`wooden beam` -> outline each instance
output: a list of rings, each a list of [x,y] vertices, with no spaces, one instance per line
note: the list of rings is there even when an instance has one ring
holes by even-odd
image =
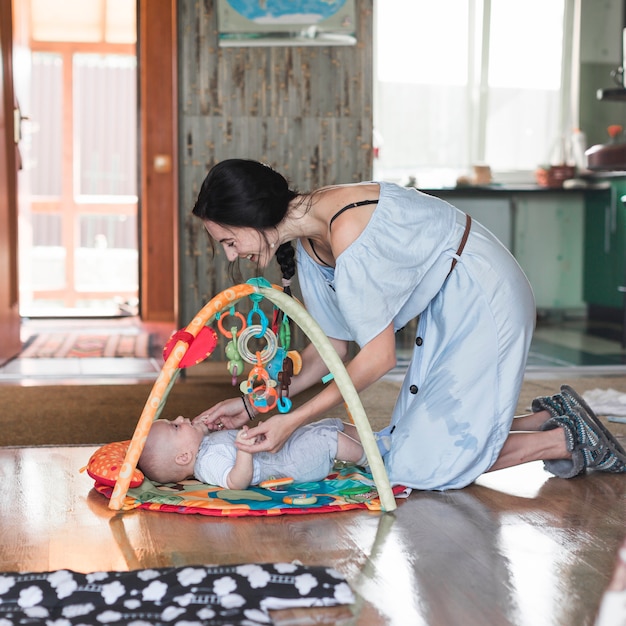
[[[140,192],[139,205],[140,251],[140,314],[144,321],[176,322],[178,308],[178,262],[177,258],[178,240],[177,147],[177,71],[176,0],[139,0],[138,38],[140,145]]]

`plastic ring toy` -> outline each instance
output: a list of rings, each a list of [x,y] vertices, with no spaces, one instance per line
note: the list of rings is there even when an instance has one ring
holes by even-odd
[[[255,336],[260,339],[268,328],[269,322],[266,315],[264,314],[262,310],[258,308],[258,303],[255,303],[254,307],[249,313],[247,319],[247,326],[255,326],[259,328],[259,332]],[[253,325],[253,318],[256,313],[259,318],[260,325]]]
[[[247,344],[251,337],[264,337],[267,342],[266,346],[260,353],[261,362],[265,363],[269,361],[275,356],[278,346],[276,335],[267,326],[261,335],[262,326],[256,325],[251,325],[242,330],[238,336],[237,345],[240,356],[248,363],[253,364],[258,362],[256,356],[257,352],[253,352],[249,349]]]
[[[262,385],[254,388],[249,394],[250,400],[253,405],[259,412],[264,413],[274,409],[276,407],[278,396],[276,389],[270,385],[264,386]]]
[[[235,331],[226,331],[223,326],[223,322],[225,318],[227,318],[233,314],[229,313],[226,315],[221,315],[218,320],[218,327],[221,333],[228,338],[232,338]],[[243,315],[239,312],[235,312],[234,315],[236,317],[241,321],[242,327],[240,331],[236,335],[240,335],[246,327],[246,321]]]
[[[313,495],[302,495],[300,496],[287,496],[283,498],[283,502],[294,505],[299,506],[303,506],[317,503],[317,497]]]
[[[279,413],[287,413],[291,410],[292,406],[292,402],[289,398],[281,397],[277,399],[276,403]]]

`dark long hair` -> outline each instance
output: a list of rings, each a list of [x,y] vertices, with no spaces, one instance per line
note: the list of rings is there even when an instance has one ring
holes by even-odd
[[[277,227],[286,216],[290,202],[299,194],[290,188],[286,179],[269,166],[256,161],[243,159],[227,159],[215,165],[209,172],[203,182],[192,212],[197,217],[223,226],[248,227],[261,231]],[[281,269],[285,290],[289,292],[289,283],[295,272],[295,251],[290,241],[278,246],[276,257]]]

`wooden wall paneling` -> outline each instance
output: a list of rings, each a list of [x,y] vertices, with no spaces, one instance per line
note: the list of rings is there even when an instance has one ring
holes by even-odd
[[[181,272],[180,304],[182,321],[186,322],[212,297],[233,283],[221,251],[213,258],[202,224],[190,214],[202,181],[212,165],[226,158],[236,157],[251,158],[267,162],[283,173],[295,188],[305,191],[324,185],[370,179],[372,163],[372,0],[356,0],[358,44],[354,46],[294,47],[242,47],[222,48],[218,46],[215,0],[179,0],[178,5],[179,63],[180,186]],[[265,274],[268,279],[279,282],[278,268],[271,267]],[[248,279],[255,269],[242,265]]]

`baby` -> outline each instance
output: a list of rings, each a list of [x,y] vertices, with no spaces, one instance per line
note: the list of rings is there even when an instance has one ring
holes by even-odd
[[[249,427],[245,426],[240,430],[228,430],[212,431],[200,420],[191,421],[181,416],[172,421],[159,419],[152,424],[138,466],[148,479],[162,483],[180,481],[192,476],[205,483],[232,489],[243,489],[272,478],[291,477],[296,482],[322,481],[331,471],[335,460],[350,462],[366,466],[367,460],[355,426],[343,423],[340,419],[328,418],[304,426],[295,431],[277,453],[261,452],[254,453],[237,448],[235,441],[248,447],[255,443],[254,439],[247,437]]]

